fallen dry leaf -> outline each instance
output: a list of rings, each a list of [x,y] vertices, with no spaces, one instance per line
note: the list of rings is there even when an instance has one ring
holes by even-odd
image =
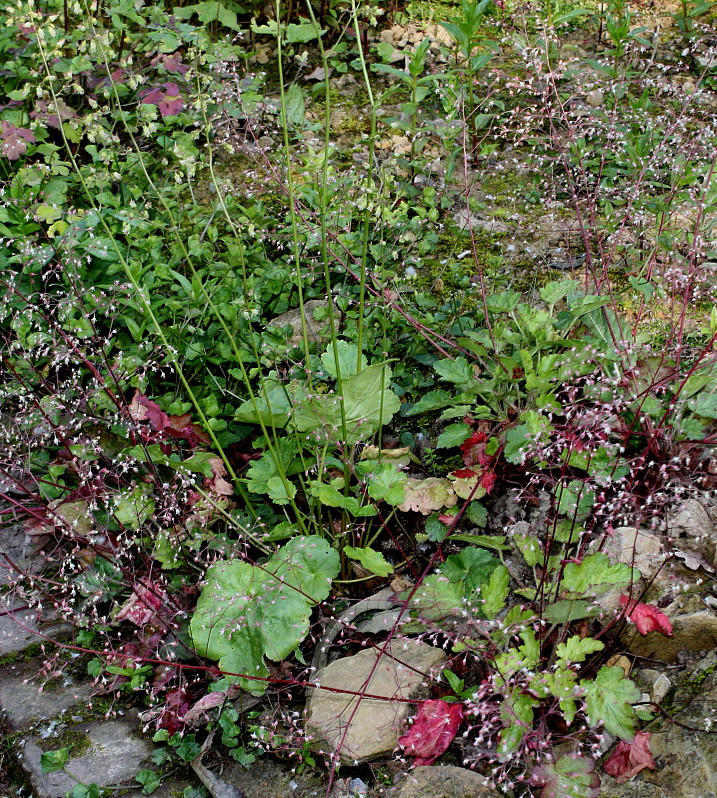
[[[655,764],[650,747],[650,733],[641,731],[636,733],[632,743],[620,741],[611,756],[603,765],[603,770],[609,775],[616,779],[618,783],[623,783],[633,778],[645,768],[655,770]]]

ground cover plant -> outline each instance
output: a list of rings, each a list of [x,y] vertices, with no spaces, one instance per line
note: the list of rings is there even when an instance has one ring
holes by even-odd
[[[74,636],[57,650],[79,652],[99,692],[137,701],[159,747],[154,768],[137,775],[147,794],[159,786],[166,763],[199,763],[207,742],[248,766],[265,753],[292,756],[299,766],[351,767],[302,722],[303,704],[328,656],[373,649],[384,656],[396,640],[424,640],[448,653],[398,740],[397,756],[420,766],[441,758],[471,767],[513,795],[596,796],[602,772],[622,780],[654,766],[648,735],[663,711],[645,699],[619,657],[631,633],[673,635],[663,599],[684,583],[665,585],[639,555],[637,534],[626,551],[615,551],[616,530],[635,527],[656,541],[667,509],[714,484],[715,356],[715,168],[713,8],[688,2],[672,15],[623,3],[532,6],[464,1],[432,11],[339,3],[263,8],[213,2],[185,5],[16,3],[3,11],[0,127],[4,202],[0,208],[3,519],[23,524],[28,560],[12,562],[12,592],[72,622]],[[388,621],[383,631],[363,632],[350,612],[365,600]],[[62,771],[69,757],[60,750],[44,766]],[[74,796],[99,794],[96,785],[77,784]]]

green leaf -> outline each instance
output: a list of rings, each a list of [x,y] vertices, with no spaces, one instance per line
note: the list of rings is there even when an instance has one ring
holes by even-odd
[[[475,501],[468,504],[465,514],[469,521],[479,527],[485,527],[488,519],[487,510],[485,506]]]
[[[184,736],[176,747],[175,752],[185,763],[189,763],[195,760],[201,751],[201,747],[196,741],[195,735],[189,734]]]
[[[550,623],[556,625],[564,625],[574,621],[596,616],[600,614],[600,608],[591,603],[581,600],[572,600],[562,599],[546,606],[543,614],[546,620]]]
[[[574,719],[577,711],[576,695],[582,695],[582,689],[578,687],[576,674],[573,670],[565,669],[559,669],[552,673],[541,674],[541,677],[544,681],[550,692],[558,701],[566,723],[569,727]]]
[[[464,357],[460,356],[454,360],[446,359],[437,361],[433,367],[442,380],[458,384],[472,383],[475,379],[472,365]]]
[[[338,490],[335,486],[317,481],[313,481],[310,485],[312,495],[319,499],[322,504],[326,506],[345,509],[355,517],[364,517],[373,516],[377,513],[376,508],[371,505],[362,505],[356,497],[345,495]]]
[[[464,422],[460,422],[447,426],[439,436],[436,444],[436,448],[452,448],[460,445],[468,438],[471,433],[471,427]]]
[[[448,527],[439,517],[439,513],[435,512],[430,515],[426,518],[424,529],[428,540],[432,542],[440,542],[444,540],[448,532]]]
[[[236,31],[242,30],[237,23],[237,17],[235,12],[215,0],[208,0],[197,4],[173,8],[172,13],[177,17],[181,19],[188,19],[196,13],[199,19],[203,24],[207,24],[216,21],[229,28]]]
[[[442,389],[430,391],[423,396],[408,410],[407,415],[411,416],[459,404],[472,401],[474,397],[469,394],[462,394],[456,395],[447,391]]]
[[[467,533],[453,533],[450,538],[451,542],[464,542],[484,548],[494,549],[500,551],[506,551],[511,548],[505,541],[505,536],[489,535],[483,535]]]
[[[541,288],[539,292],[541,299],[549,305],[552,306],[561,300],[565,298],[570,291],[575,288],[575,281],[571,279],[566,280],[552,281]]]
[[[143,786],[142,791],[143,795],[149,795],[161,786],[161,777],[157,772],[147,769],[143,769],[138,771],[135,777],[136,781]]]
[[[287,124],[294,127],[300,127],[305,121],[305,105],[303,93],[301,88],[297,83],[293,83],[286,91],[284,97],[284,105]]]
[[[407,476],[394,465],[389,463],[380,463],[367,477],[367,491],[370,497],[376,501],[385,501],[389,504],[395,506],[400,504],[404,501]]]
[[[559,644],[556,648],[556,653],[557,659],[567,665],[569,663],[582,663],[588,655],[604,649],[604,645],[602,642],[590,637],[581,638],[577,635],[573,635],[564,642]]]
[[[236,411],[234,417],[237,421],[257,424],[262,423],[268,427],[283,428],[287,423],[292,405],[292,398],[286,386],[280,384],[275,380],[265,378],[260,394],[253,399],[242,403]],[[294,396],[295,402],[299,396]]]
[[[633,579],[633,569],[624,563],[611,564],[608,556],[602,553],[598,553],[585,556],[580,564],[568,563],[565,567],[560,588],[576,596],[599,595],[610,589],[627,586]]]
[[[503,454],[506,461],[512,464],[519,465],[523,463],[525,456],[523,450],[527,448],[532,441],[532,437],[527,426],[521,424],[507,430],[506,435],[506,443]]]
[[[171,466],[179,470],[185,469],[191,472],[198,473],[207,478],[211,478],[213,474],[212,462],[217,460],[217,455],[212,452],[196,452],[193,456],[183,461],[176,463],[168,459],[165,462],[166,465]]]
[[[276,440],[272,449],[267,449],[258,460],[253,461],[246,473],[247,477],[247,489],[253,493],[266,494],[272,490],[280,495],[282,490],[286,494],[288,489],[278,487],[276,482],[272,480],[286,473],[297,452],[297,445],[293,439],[284,437]]]
[[[285,39],[287,43],[305,43],[318,38],[326,31],[317,29],[311,22],[304,22],[300,24],[290,23],[287,27],[286,35]]]
[[[539,564],[542,564],[545,556],[540,539],[531,535],[514,535],[513,540],[520,551],[527,565],[532,568]]]
[[[472,547],[467,547],[458,554],[447,557],[440,570],[451,582],[462,583],[466,592],[472,593],[488,580],[499,563],[495,557],[483,549]]]
[[[347,431],[345,444],[352,445],[373,435],[384,425],[388,424],[400,407],[400,400],[390,388],[391,371],[386,364],[375,364],[348,378],[343,381],[343,404]],[[306,399],[296,408],[293,420],[300,432],[323,430],[333,438],[340,437],[342,433],[342,417],[339,397],[330,395],[319,395]]]
[[[594,772],[595,768],[595,761],[591,758],[579,756],[575,754],[564,754],[558,758],[556,763],[546,762],[533,770],[533,781],[544,786],[541,794],[547,798],[583,798],[596,795],[600,782],[598,775]]]
[[[517,691],[505,697],[501,706],[500,713],[504,726],[500,734],[500,739],[498,750],[501,755],[508,754],[517,748],[527,732],[532,729],[534,718],[534,708],[539,705],[539,701],[526,693]]]
[[[717,394],[700,393],[700,394],[688,402],[688,406],[692,412],[701,417],[713,419],[717,418]]]
[[[268,495],[277,505],[285,505],[290,503],[296,495],[297,492],[296,488],[286,477],[274,476],[267,480],[266,486]]]
[[[641,700],[641,693],[634,683],[626,677],[622,668],[618,666],[603,666],[594,680],[582,679],[580,683],[585,691],[586,713],[589,724],[593,727],[602,724],[607,731],[624,740],[630,741],[634,738],[635,712],[631,705]]]
[[[153,515],[155,508],[155,501],[151,494],[151,486],[146,483],[141,483],[123,491],[117,496],[114,511],[115,518],[121,525],[129,529],[137,531]]]
[[[343,550],[346,555],[351,559],[358,561],[365,569],[381,577],[385,577],[394,572],[394,568],[387,562],[383,554],[369,547],[360,548],[349,546],[345,546]]]
[[[464,608],[465,600],[463,587],[460,583],[452,582],[445,576],[441,574],[432,574],[426,577],[410,598],[408,608],[412,614],[418,614],[419,618],[428,621],[438,621],[455,611]],[[409,598],[410,590],[401,596],[405,600]]]
[[[70,798],[100,798],[101,792],[99,786],[95,783],[91,783],[87,785],[83,784],[76,784],[68,794]]]
[[[337,378],[340,372],[342,378],[350,377],[363,370],[369,365],[365,355],[361,354],[359,365],[358,348],[356,345],[340,339],[335,342],[336,352],[334,352],[334,344],[330,344],[322,355],[321,360],[325,369],[332,377]]]
[[[219,661],[219,667],[225,672],[239,675],[234,678],[242,688],[260,696],[265,692],[268,673],[263,657],[279,662],[289,655],[307,635],[312,607],[329,596],[332,580],[338,575],[340,567],[339,554],[318,536],[295,537],[276,552],[262,567],[239,561],[221,561],[211,566],[190,625],[192,639],[198,655]],[[258,680],[241,677],[260,677]]]
[[[42,753],[40,762],[43,773],[49,773],[58,771],[64,769],[70,758],[70,748],[62,748]]]
[[[395,49],[391,43],[387,42],[380,42],[375,45],[375,50],[379,57],[383,61],[388,62],[395,53]]]
[[[560,483],[556,492],[556,497],[558,504],[558,512],[579,523],[583,522],[588,515],[594,503],[595,497],[595,491],[584,482],[580,480],[572,480],[568,484]]]
[[[510,579],[508,570],[502,565],[498,565],[492,572],[488,581],[481,586],[481,597],[483,600],[483,605],[482,610],[487,619],[493,619],[505,605],[509,590],[509,583]]]

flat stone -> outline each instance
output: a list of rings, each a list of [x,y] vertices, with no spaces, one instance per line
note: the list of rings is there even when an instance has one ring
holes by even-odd
[[[18,600],[10,593],[0,595],[0,657],[20,653],[34,643],[41,642],[39,631],[36,621],[37,614],[35,610],[25,609],[26,604]]]
[[[651,579],[661,570],[664,563],[667,558],[660,540],[657,536],[634,527],[621,527],[614,530],[602,550],[614,562],[620,562],[637,568],[645,579]]]
[[[657,659],[664,662],[675,662],[680,651],[688,651],[692,652],[709,651],[717,647],[717,615],[708,610],[693,612],[681,615],[672,615],[669,607],[666,611],[673,625],[673,637],[668,637],[656,632],[651,632],[644,636],[638,633],[634,626],[629,626],[621,639],[632,653],[638,656]]]
[[[42,689],[42,677],[37,678],[41,665],[37,662],[30,662],[9,665],[0,670],[0,709],[10,730],[15,731],[26,728],[33,723],[58,717],[72,707],[89,702],[93,687],[90,683],[69,683]]]
[[[201,786],[200,782],[196,781],[191,782],[183,778],[172,777],[162,783],[155,791],[151,793],[152,798],[180,798],[183,794],[186,788],[190,787],[197,789]],[[121,793],[121,798],[146,798],[146,794],[139,789]]]
[[[18,570],[28,570],[29,562],[26,556],[26,534],[21,524],[7,525],[0,530],[0,587],[12,585],[16,583],[19,577]]]
[[[317,673],[316,680],[321,686],[348,692],[334,692],[318,689],[311,692],[307,709],[307,733],[310,738],[326,743],[332,751],[337,752],[346,764],[369,760],[393,751],[401,734],[403,722],[408,716],[410,705],[405,699],[421,697],[422,689],[446,657],[442,650],[414,640],[389,643],[385,652],[372,648],[334,662]],[[380,698],[367,698],[350,693],[363,693]]]
[[[649,784],[639,780],[619,784],[612,778],[601,772],[601,785],[600,798],[673,798],[673,793],[670,789],[666,790],[656,785]]]
[[[706,560],[708,564],[717,565],[717,527],[710,513],[714,512],[713,501],[706,499],[702,501],[696,499],[689,499],[680,504],[676,511],[667,518],[666,525],[666,531],[668,536],[674,539],[676,548],[686,547],[696,552]]]
[[[407,775],[400,790],[398,798],[498,798],[501,794],[487,785],[484,777],[470,770],[454,766],[420,766],[411,770]]]
[[[70,625],[62,621],[45,619],[41,627],[38,622],[38,610],[28,608],[28,600],[19,592],[12,590],[0,595],[0,657],[23,653],[29,646],[39,643],[49,643],[67,637],[71,630]]]
[[[103,720],[71,727],[72,732],[87,735],[87,748],[77,756],[70,759],[65,769],[77,779],[86,784],[94,783],[102,787],[132,782],[137,772],[149,758],[153,749],[152,744],[135,732],[135,725],[128,720]],[[65,794],[77,784],[67,773],[59,772],[44,774],[40,764],[42,752],[63,747],[61,743],[36,736],[26,741],[20,762],[28,774],[34,789],[35,798],[64,798]]]
[[[328,339],[328,300],[310,300],[304,303],[304,315],[309,342],[322,342]],[[301,345],[303,339],[301,310],[297,308],[280,315],[269,321],[269,325],[279,327],[289,326],[293,329],[288,343],[292,347],[296,347]],[[316,320],[315,315],[317,311],[323,311],[325,315],[320,322]]]

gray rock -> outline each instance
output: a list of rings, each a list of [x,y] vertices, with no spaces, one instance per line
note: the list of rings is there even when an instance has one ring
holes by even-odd
[[[454,766],[420,766],[415,768],[408,773],[397,798],[499,798],[500,793],[486,785],[486,780],[478,774],[470,770]]]
[[[0,672],[0,709],[10,730],[15,731],[25,728],[32,723],[57,717],[70,708],[88,702],[92,693],[92,685],[88,683],[77,684],[70,682],[57,687],[51,686],[41,690],[43,683],[41,678],[37,678],[40,666],[37,661],[6,666]]]
[[[95,783],[102,787],[132,782],[137,772],[149,758],[153,749],[152,744],[135,733],[134,726],[127,720],[106,720],[72,727],[73,738],[78,734],[85,735],[85,749],[76,756],[70,758],[66,768],[76,779],[86,784]],[[64,798],[66,792],[74,787],[76,783],[67,773],[59,772],[44,774],[40,763],[42,752],[63,747],[61,738],[58,742],[36,736],[26,742],[22,756],[21,763],[30,778],[37,798]]]
[[[666,791],[656,785],[646,783],[642,781],[633,781],[622,784],[618,784],[615,780],[605,774],[601,774],[601,787],[600,798],[673,798],[673,792],[669,789]]]
[[[392,752],[402,731],[402,724],[408,715],[410,706],[404,699],[419,697],[436,667],[446,659],[444,651],[411,639],[391,642],[382,654],[379,648],[362,651],[354,656],[339,659],[320,671],[315,681],[323,687],[348,692],[330,692],[324,688],[311,691],[307,711],[307,734],[312,739],[328,745],[331,750],[338,753],[345,764],[364,761]],[[368,694],[379,698],[367,698],[352,693]]]
[[[704,503],[696,499],[690,499],[683,502],[674,513],[669,516],[666,522],[666,531],[668,536],[674,539],[677,544],[686,539],[686,544],[692,549],[696,550],[709,562],[714,564],[717,559],[716,555],[717,545],[717,530],[708,510]]]
[[[310,300],[304,303],[304,317],[306,321],[307,334],[310,343],[315,342],[320,343],[329,339],[328,330],[329,324],[326,315],[319,322],[315,319],[316,310],[328,311],[328,300]],[[302,342],[302,311],[298,308],[275,317],[268,323],[272,326],[280,327],[291,326],[292,332],[288,343],[292,347],[300,346]]]
[[[36,620],[37,614],[36,610],[26,609],[26,602],[19,601],[11,593],[0,595],[0,657],[20,653],[34,643],[42,642]]]
[[[0,595],[0,657],[21,653],[33,644],[49,642],[66,638],[70,632],[71,628],[67,623],[55,620],[50,621],[46,619],[42,626],[39,622],[37,610],[28,608],[28,601],[14,591]]]
[[[676,725],[670,725],[665,730],[652,733],[650,744],[656,767],[655,771],[643,772],[642,779],[643,783],[652,784],[662,789],[671,798],[717,798],[717,736],[701,732],[693,732]],[[705,712],[714,718],[714,697]]]
[[[669,678],[663,673],[657,677],[652,687],[651,694],[651,699],[654,703],[659,705],[667,696],[672,688],[672,684]]]
[[[634,626],[630,626],[623,635],[622,639],[632,653],[639,656],[657,659],[666,662],[675,662],[680,651],[698,652],[711,650],[717,647],[717,615],[708,610],[679,614],[668,607],[665,611],[673,625],[673,637],[667,637],[657,632],[651,632],[644,636],[638,633]]]
[[[699,663],[678,687],[668,707],[670,717],[658,720],[658,725],[651,725],[650,747],[656,764],[655,771],[645,770],[632,782],[620,785],[603,773],[601,798],[717,798],[717,735],[706,733],[717,726],[717,651],[713,651]]]
[[[604,99],[604,95],[602,91],[597,90],[593,90],[586,94],[586,103],[590,106],[595,108],[600,107],[603,103]]]
[[[643,530],[639,530],[633,527],[622,527],[615,529],[604,545],[602,551],[610,557],[611,561],[624,563],[638,569],[644,578],[651,579],[661,570],[666,558],[662,544],[658,537]]]
[[[20,524],[4,526],[0,531],[0,587],[16,584],[20,575],[18,571],[27,571],[30,565],[25,555],[26,551],[26,533]]]

